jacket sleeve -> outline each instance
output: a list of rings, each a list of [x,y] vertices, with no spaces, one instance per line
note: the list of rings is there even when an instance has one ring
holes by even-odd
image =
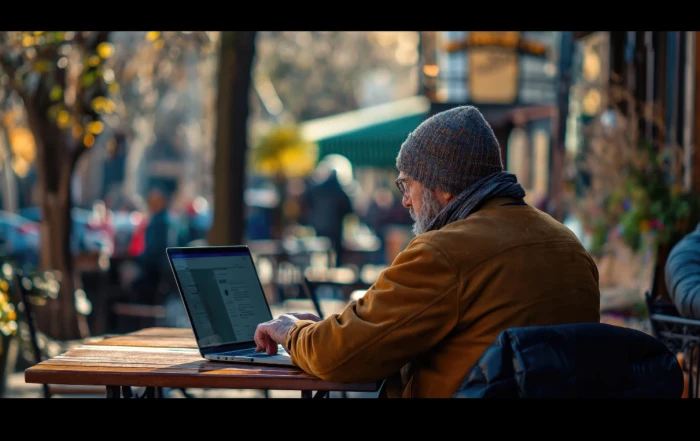
[[[327,381],[340,382],[367,382],[380,381],[399,370],[402,366],[440,342],[456,326],[459,312],[458,276],[452,265],[439,250],[419,239],[414,239],[404,251],[398,255],[392,265],[381,273],[376,282],[361,299],[348,305],[341,314],[334,314],[319,322],[300,321],[288,332],[285,343],[295,364],[307,372]]]
[[[682,317],[692,319],[700,319],[700,223],[696,229],[682,238],[672,249],[667,259],[665,267],[665,279],[667,291],[669,295]]]

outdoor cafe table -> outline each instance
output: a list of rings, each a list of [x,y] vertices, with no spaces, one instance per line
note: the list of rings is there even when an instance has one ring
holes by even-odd
[[[108,338],[80,346],[31,367],[25,371],[25,382],[52,385],[105,386],[108,398],[133,397],[131,387],[145,387],[144,397],[153,398],[160,396],[160,388],[206,388],[274,390],[300,390],[302,398],[322,398],[332,391],[374,392],[379,389],[381,383],[359,384],[342,384],[327,382],[304,372],[295,367],[267,366],[204,360],[200,355],[191,328],[149,328],[127,334]]]

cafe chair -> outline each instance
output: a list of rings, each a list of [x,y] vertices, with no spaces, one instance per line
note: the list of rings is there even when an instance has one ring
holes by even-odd
[[[465,378],[461,386],[452,397],[458,398],[681,398],[684,387],[684,377],[676,356],[658,339],[641,331],[602,323],[580,323],[574,324],[513,328],[503,331],[486,351]]]

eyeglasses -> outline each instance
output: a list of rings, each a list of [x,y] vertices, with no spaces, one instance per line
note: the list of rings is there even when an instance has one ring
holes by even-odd
[[[405,195],[406,190],[405,179],[403,178],[399,178],[395,180],[395,183],[400,192],[401,192],[402,196]]]

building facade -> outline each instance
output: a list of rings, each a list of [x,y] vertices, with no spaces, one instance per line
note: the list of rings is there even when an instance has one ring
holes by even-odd
[[[549,191],[550,150],[553,118],[556,111],[559,55],[561,32],[516,32],[447,31],[443,32],[422,32],[422,51],[421,92],[431,100],[430,115],[459,105],[473,105],[479,108],[491,125],[499,141],[507,169],[516,174],[527,190],[529,202],[545,204]]]
[[[642,141],[652,152],[663,153],[664,170],[661,182],[669,188],[681,188],[695,195],[700,195],[700,156],[697,145],[700,138],[700,33],[680,31],[668,32],[634,31],[571,33],[573,61],[567,99],[559,105],[559,114],[566,115],[564,151],[569,158],[586,158],[607,129],[621,130],[628,134],[635,132],[633,141],[631,135],[619,142],[626,142],[625,148],[638,149]],[[655,255],[655,268],[651,284],[651,295],[661,295],[665,292],[664,269],[667,256],[676,239],[672,239],[652,250]],[[662,220],[662,228],[675,230],[674,236],[695,228],[692,221],[684,227],[675,221]],[[593,176],[583,174],[577,175],[576,188],[578,195],[592,187]],[[634,156],[641,157],[641,153],[633,152]]]

